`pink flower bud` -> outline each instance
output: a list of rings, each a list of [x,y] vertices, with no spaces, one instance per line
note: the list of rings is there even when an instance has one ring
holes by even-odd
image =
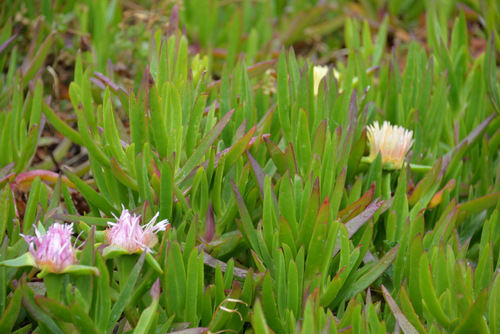
[[[153,299],[158,300],[161,293],[161,290],[160,281],[158,278],[153,285],[151,289],[150,294]]]

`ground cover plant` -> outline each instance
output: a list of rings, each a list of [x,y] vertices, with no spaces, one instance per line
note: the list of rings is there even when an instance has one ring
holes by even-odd
[[[0,5],[0,333],[372,333],[500,333],[500,92],[498,63],[500,48],[500,5],[495,1],[293,1],[137,1],[95,0],[39,1],[5,0]]]

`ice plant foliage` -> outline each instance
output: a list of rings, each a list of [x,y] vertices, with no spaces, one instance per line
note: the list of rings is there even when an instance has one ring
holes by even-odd
[[[109,246],[116,246],[126,250],[129,254],[140,252],[145,250],[148,251],[157,243],[157,238],[156,234],[160,231],[164,231],[169,224],[167,220],[163,220],[155,224],[156,220],[160,214],[158,213],[153,217],[149,223],[143,226],[139,224],[140,220],[140,216],[130,214],[128,210],[123,207],[123,210],[119,218],[115,217],[118,222],[108,222],[109,228],[106,232],[106,240]]]
[[[316,96],[318,95],[319,87],[321,81],[326,75],[328,71],[328,67],[326,66],[314,66],[313,71],[313,75],[314,95]]]
[[[400,126],[394,126],[385,120],[381,128],[378,122],[375,122],[374,124],[367,127],[368,133],[368,140],[370,144],[370,152],[368,160],[373,161],[377,156],[379,152],[381,153],[383,169],[401,169],[404,161],[404,157],[411,147],[414,141],[412,137],[413,132],[406,129]]]
[[[37,267],[44,271],[55,273],[59,273],[63,271],[69,266],[76,264],[76,250],[71,242],[71,236],[73,232],[73,224],[62,224],[56,223],[50,226],[46,234],[42,235],[35,226],[35,230],[36,236],[29,236],[21,235],[29,245],[29,250],[35,260]]]

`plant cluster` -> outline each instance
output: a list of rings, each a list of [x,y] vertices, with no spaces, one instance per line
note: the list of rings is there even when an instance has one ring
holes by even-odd
[[[500,6],[494,1],[361,1],[357,2],[273,1],[156,1],[147,5],[109,0],[30,1],[8,0],[0,4],[0,292],[0,333],[339,333],[500,333],[500,92],[497,61],[500,48]]]

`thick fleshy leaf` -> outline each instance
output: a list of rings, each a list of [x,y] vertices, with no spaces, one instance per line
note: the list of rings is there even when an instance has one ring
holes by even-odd
[[[285,157],[283,153],[276,144],[271,141],[270,139],[266,138],[264,138],[265,143],[268,150],[271,158],[280,173],[283,174],[286,172],[287,168]]]
[[[20,287],[18,287],[14,293],[8,305],[3,314],[0,318],[0,333],[11,333],[12,329],[15,324],[16,320],[18,317],[21,310],[22,294]]]
[[[111,310],[108,324],[107,331],[111,331],[120,317],[123,311],[124,310],[133,294],[133,290],[136,284],[143,266],[145,259],[145,254],[144,251],[128,276],[128,279],[123,289],[117,299]]]
[[[468,215],[475,214],[487,209],[496,205],[500,199],[500,191],[477,198],[473,199],[465,203],[459,205],[459,210],[462,211],[467,212]]]
[[[257,300],[255,304],[254,305],[254,311],[251,318],[252,327],[256,333],[268,334],[272,333],[271,332],[267,324],[265,315],[260,300]]]
[[[65,273],[77,275],[86,275],[93,274],[99,276],[99,271],[96,267],[84,265],[70,265],[65,268],[61,273]]]
[[[118,214],[118,212],[106,198],[93,189],[82,180],[78,176],[73,173],[67,168],[65,168],[65,173],[68,177],[76,186],[86,199],[104,212],[109,216],[113,214]]]
[[[453,334],[463,334],[480,332],[484,333],[488,331],[483,316],[487,306],[488,296],[488,290],[486,289],[479,294],[474,303],[467,312],[456,329],[453,332]]]
[[[40,177],[41,180],[55,184],[61,175],[57,173],[45,170],[33,170],[26,172],[17,174],[15,181],[15,184],[18,189],[22,191],[27,192],[36,177]],[[62,180],[68,188],[76,189],[76,187],[66,176],[62,176]]]
[[[450,320],[448,316],[444,311],[436,295],[436,291],[434,287],[431,271],[427,254],[425,252],[421,257],[419,267],[419,279],[420,289],[423,299],[428,310],[432,313],[432,317],[436,319],[443,327],[448,327],[450,323]]]
[[[228,172],[245,151],[248,145],[256,131],[256,127],[254,126],[236,143],[231,147],[230,151],[226,154],[226,158],[224,168],[224,175]]]
[[[382,284],[382,289],[384,297],[388,304],[391,310],[399,325],[405,334],[417,334],[419,333],[408,320],[404,315],[394,299],[392,297],[388,290]]]
[[[17,258],[9,260],[5,260],[1,262],[0,261],[0,266],[14,267],[18,267],[29,266],[36,267],[36,261],[33,255],[29,252],[27,252]]]
[[[77,303],[73,303],[70,308],[71,314],[71,318],[72,322],[80,333],[97,333],[97,331],[92,320],[82,306]]]
[[[212,129],[202,141],[176,176],[176,179],[182,179],[196,166],[198,162],[210,147],[225,127],[231,118],[234,112],[234,108],[220,119],[220,120]]]
[[[35,298],[34,294],[26,284],[25,282],[21,282],[21,288],[23,292],[23,305],[32,316],[38,321],[42,323],[53,333],[61,334],[65,333],[61,329],[52,318],[39,307],[35,302]]]
[[[118,246],[114,245],[110,245],[106,247],[105,247],[102,253],[104,259],[106,260],[118,257],[124,255],[129,255],[130,253],[125,248]]]
[[[399,249],[399,245],[397,245],[390,250],[381,258],[377,264],[372,267],[362,276],[357,279],[357,281],[347,288],[349,289],[345,291],[343,287],[339,294],[334,301],[334,304],[336,304],[342,300],[347,300],[353,297],[358,293],[364,290],[386,271],[396,258]]]
[[[344,221],[347,221],[358,215],[358,213],[362,211],[367,207],[369,203],[371,203],[375,193],[375,189],[376,185],[374,181],[369,190],[355,202],[342,210],[338,214],[338,218]]]
[[[376,199],[366,207],[365,210],[355,217],[346,222],[345,225],[348,231],[350,237],[352,237],[356,231],[358,231],[360,227],[364,225],[378,210],[382,205],[385,201],[379,201]]]

